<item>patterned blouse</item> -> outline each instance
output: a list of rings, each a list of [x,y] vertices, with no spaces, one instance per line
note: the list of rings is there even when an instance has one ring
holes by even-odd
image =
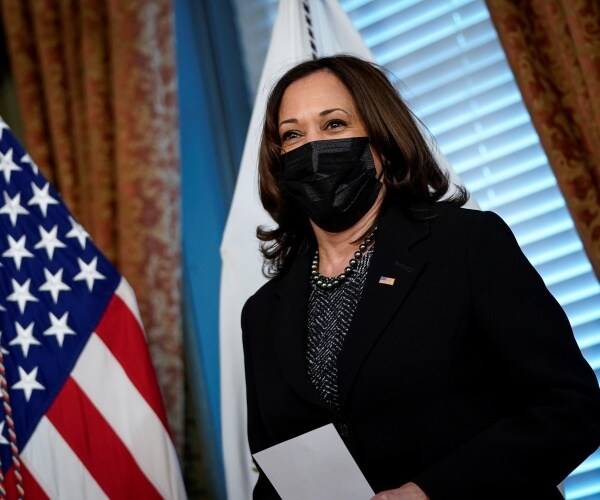
[[[337,288],[324,290],[311,281],[311,288],[308,306],[308,329],[306,343],[306,358],[308,375],[313,385],[321,395],[326,403],[331,407],[339,409],[339,399],[337,363],[347,333],[362,292],[373,251],[373,245],[358,262],[357,266],[344,283]]]

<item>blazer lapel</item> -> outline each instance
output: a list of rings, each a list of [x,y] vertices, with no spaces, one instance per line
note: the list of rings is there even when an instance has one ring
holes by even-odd
[[[288,272],[282,279],[275,293],[280,297],[274,313],[274,320],[271,325],[270,333],[273,337],[276,351],[282,370],[287,381],[300,396],[320,406],[329,409],[310,381],[307,373],[305,355],[305,341],[306,333],[308,300],[310,288],[309,281],[311,258],[307,255],[297,259]]]
[[[429,232],[428,225],[412,223],[399,208],[390,207],[380,222],[375,244],[375,249],[359,303],[351,323],[339,360],[339,380],[340,400],[343,405],[350,392],[354,380],[363,361],[406,297],[425,262],[409,252],[408,248],[427,236]],[[380,282],[380,278],[387,278],[386,284]]]

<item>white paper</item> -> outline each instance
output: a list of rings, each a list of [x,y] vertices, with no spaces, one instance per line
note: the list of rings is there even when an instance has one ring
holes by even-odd
[[[283,500],[370,500],[374,495],[373,491],[333,425],[329,424],[274,446],[253,455],[256,461],[273,485]]]

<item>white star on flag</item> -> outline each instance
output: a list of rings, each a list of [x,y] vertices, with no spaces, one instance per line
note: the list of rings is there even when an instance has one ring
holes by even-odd
[[[68,291],[72,289],[65,283],[62,280],[63,269],[62,268],[57,271],[56,274],[52,274],[48,269],[44,268],[44,273],[46,280],[39,288],[40,291],[45,291],[50,293],[54,302],[57,303],[59,294],[62,291]]]
[[[57,236],[58,226],[55,225],[50,231],[46,231],[46,229],[39,225],[39,229],[41,240],[33,247],[36,249],[45,248],[49,259],[52,260],[54,251],[57,248],[66,248],[66,246],[63,242],[59,240]]]
[[[11,346],[16,345],[20,345],[22,349],[24,357],[27,357],[30,346],[35,345],[41,345],[41,343],[34,337],[33,332],[34,323],[32,322],[25,328],[15,321],[15,325],[17,333],[17,337],[16,337],[8,343]]]
[[[44,217],[46,217],[47,213],[47,209],[50,204],[55,205],[60,204],[57,200],[50,195],[48,191],[50,186],[49,183],[46,183],[43,188],[40,188],[32,181],[31,186],[34,194],[30,200],[29,199],[28,205],[38,205]]]
[[[3,253],[1,256],[11,258],[14,260],[17,270],[19,270],[23,258],[27,257],[31,258],[34,255],[28,251],[25,245],[26,243],[26,236],[24,235],[16,242],[11,235],[8,235],[8,243],[10,248]]]
[[[3,193],[5,204],[0,209],[0,214],[8,214],[10,218],[12,225],[15,226],[19,213],[24,215],[29,213],[25,208],[20,205],[20,193],[17,193],[14,198],[11,198],[6,191]]]
[[[19,306],[20,312],[23,313],[27,302],[37,302],[39,301],[36,297],[31,294],[29,290],[31,279],[27,279],[21,286],[14,278],[11,279],[13,288],[13,293],[8,296],[6,300],[17,302]]]
[[[21,160],[21,163],[28,163],[30,164],[32,169],[36,176],[39,172],[39,169],[36,163],[32,160],[30,156],[27,153],[22,156]]]
[[[0,153],[0,172],[3,172],[6,184],[10,182],[11,172],[16,171],[20,171],[23,169],[16,164],[15,164],[12,158],[13,156],[13,150],[9,149],[5,154]]]
[[[67,324],[68,316],[68,312],[64,313],[61,318],[57,318],[51,311],[49,314],[49,318],[52,324],[49,328],[44,331],[43,334],[48,336],[55,335],[60,348],[62,346],[66,335],[75,335],[75,333]]]
[[[0,422],[0,445],[8,445],[9,443],[9,441],[4,437],[3,433],[4,429],[5,421],[1,421],[3,422]]]
[[[80,268],[80,272],[72,278],[75,281],[86,281],[88,287],[90,292],[92,291],[95,280],[105,279],[105,276],[100,273],[96,270],[97,264],[97,257],[94,257],[90,263],[85,263],[82,259],[78,257],[78,263]]]
[[[38,368],[37,366],[33,368],[31,372],[27,373],[21,366],[18,366],[20,380],[11,386],[12,389],[18,389],[23,390],[27,402],[29,400],[34,389],[35,390],[43,390],[46,388],[36,380]]]
[[[85,249],[86,240],[89,236],[88,234],[82,226],[76,222],[73,218],[69,216],[70,221],[73,228],[66,234],[67,237],[72,238],[76,238],[79,242],[82,249]]]

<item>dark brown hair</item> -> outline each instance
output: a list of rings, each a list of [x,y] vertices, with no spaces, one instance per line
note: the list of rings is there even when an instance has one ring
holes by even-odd
[[[408,210],[417,203],[438,201],[449,191],[449,177],[438,165],[417,123],[418,120],[404,102],[379,66],[352,56],[341,55],[306,61],[292,68],[276,83],[268,98],[259,155],[259,181],[260,197],[264,207],[279,226],[274,229],[257,228],[257,236],[262,241],[261,250],[265,259],[264,273],[268,276],[274,276],[286,270],[296,256],[307,250],[314,241],[314,236],[306,215],[285,200],[278,187],[278,178],[281,171],[281,144],[278,127],[279,109],[284,92],[293,82],[320,71],[328,71],[334,74],[347,88],[366,127],[372,147],[387,161],[383,173],[383,182],[386,188],[384,204],[394,203],[404,205]],[[458,187],[457,192],[445,202],[463,206],[468,197],[464,188]]]

